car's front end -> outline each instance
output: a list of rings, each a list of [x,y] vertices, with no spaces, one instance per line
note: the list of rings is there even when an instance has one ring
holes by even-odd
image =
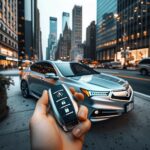
[[[62,64],[56,64],[56,65],[64,77],[61,78],[62,82],[68,86],[69,87],[73,87],[77,90],[75,91],[81,92],[85,95],[85,99],[83,103],[88,107],[89,111],[89,115],[90,119],[94,122],[108,119],[117,116],[119,116],[127,112],[131,111],[134,107],[134,95],[132,87],[130,86],[128,82],[123,79],[116,77],[115,76],[102,73],[100,73],[88,67],[78,63],[64,63]],[[67,72],[66,68],[68,68]]]
[[[68,87],[72,85],[72,86],[76,88],[77,91],[82,92],[85,96],[84,105],[88,106],[89,111],[89,115],[90,119],[94,122],[108,119],[117,116],[119,116],[130,111],[134,108],[134,93],[132,88],[127,81],[124,80],[120,78],[105,74],[100,73],[102,74],[88,75],[89,76],[72,77],[71,76],[70,81],[67,81]]]
[[[91,120],[92,121],[94,122],[104,120],[117,116],[119,116],[127,112],[131,111],[134,107],[134,95],[131,86],[129,86],[125,89],[117,90],[96,91],[92,91],[84,89],[81,89],[81,90],[85,95],[86,99],[85,102],[89,109],[89,116]]]

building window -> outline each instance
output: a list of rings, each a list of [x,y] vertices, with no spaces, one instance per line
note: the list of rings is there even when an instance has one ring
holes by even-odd
[[[0,41],[3,41],[3,36],[4,35],[0,34]]]
[[[147,31],[145,31],[143,32],[144,36],[147,36]]]
[[[137,38],[141,37],[140,36],[140,33],[137,33]]]
[[[7,38],[5,36],[5,43],[7,43]]]

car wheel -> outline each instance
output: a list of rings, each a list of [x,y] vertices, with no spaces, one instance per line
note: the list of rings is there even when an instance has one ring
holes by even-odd
[[[141,69],[140,71],[142,75],[147,75],[148,73],[149,72],[145,69]]]
[[[24,98],[28,98],[29,96],[29,92],[28,85],[26,81],[22,81],[21,84],[21,89],[22,95]]]

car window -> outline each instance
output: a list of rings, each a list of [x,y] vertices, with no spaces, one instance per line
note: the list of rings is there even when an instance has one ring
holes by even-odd
[[[36,63],[32,65],[31,66],[30,68],[31,70],[32,71],[36,72],[41,73],[41,67],[40,63]]]
[[[67,77],[76,76],[89,75],[94,74],[98,74],[100,73],[87,66],[79,63],[62,63],[64,64],[60,63],[56,63],[57,66],[60,71],[63,75]]]
[[[56,75],[56,72],[54,68],[50,63],[44,62],[39,62],[41,63],[36,63],[34,64],[30,67],[32,71],[34,71],[38,73],[44,74],[49,73],[55,73]]]
[[[42,71],[43,74],[50,73],[55,73],[56,75],[56,72],[54,68],[50,63],[44,62],[40,65],[42,65],[42,69],[41,67]]]

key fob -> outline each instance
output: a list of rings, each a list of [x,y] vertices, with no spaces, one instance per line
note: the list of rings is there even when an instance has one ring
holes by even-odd
[[[74,99],[72,94],[68,88],[63,84],[61,85],[56,85],[54,86],[48,91],[49,95],[50,106],[54,115],[54,116],[59,124],[64,130],[65,131],[71,131],[74,127],[75,126],[79,123],[77,116],[78,108],[78,106],[75,100]]]

